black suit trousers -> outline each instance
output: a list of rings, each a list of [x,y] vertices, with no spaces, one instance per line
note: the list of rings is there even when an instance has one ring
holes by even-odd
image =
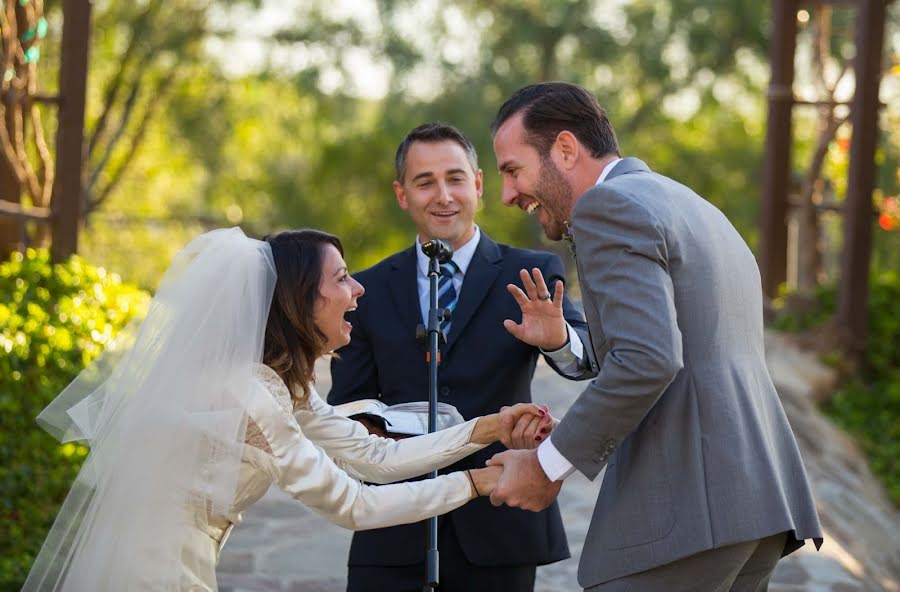
[[[491,567],[476,566],[467,559],[455,532],[452,520],[443,520],[438,531],[439,571],[439,592],[533,592],[536,573],[536,566]],[[407,566],[350,566],[348,570],[348,581],[347,592],[422,592],[427,576],[425,562]]]

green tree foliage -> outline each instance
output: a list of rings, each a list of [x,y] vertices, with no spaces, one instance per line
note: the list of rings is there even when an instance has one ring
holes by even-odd
[[[353,55],[359,49],[390,64],[387,96],[372,126],[353,126],[351,135],[336,135],[325,151],[330,154],[309,178],[316,194],[346,193],[347,186],[359,186],[363,197],[376,199],[387,224],[374,226],[368,209],[347,208],[342,221],[369,245],[386,243],[384,226],[394,222],[389,185],[391,152],[406,131],[422,121],[440,119],[456,124],[474,138],[486,173],[485,208],[480,221],[493,234],[516,243],[541,246],[541,235],[533,221],[501,207],[488,127],[501,101],[519,86],[535,81],[561,78],[582,83],[595,92],[610,113],[626,153],[644,157],[654,167],[696,187],[734,218],[740,230],[752,240],[755,228],[762,112],[767,4],[755,2],[721,3],[643,1],[619,5],[586,0],[559,2],[476,1],[438,2],[425,14],[414,1],[377,2],[376,19],[355,20],[329,10],[327,2],[305,2],[294,25],[278,32],[276,40],[326,56],[297,75],[299,83],[312,90],[337,74],[341,89],[350,94],[361,73],[353,69]],[[381,154],[372,166],[354,166],[357,151],[366,159]],[[332,95],[332,102],[352,102]],[[359,120],[355,109],[342,108]],[[408,243],[408,226],[401,242]]]
[[[0,266],[0,437],[0,590],[19,590],[62,501],[87,452],[84,446],[71,443],[62,445],[34,425],[36,416],[103,348],[108,341],[136,315],[142,314],[149,300],[147,294],[77,257],[61,264],[51,265],[47,250],[29,250],[26,254],[16,253]]]
[[[722,209],[752,245],[756,246],[768,61],[769,2],[701,2],[697,0],[496,0],[445,0],[299,1],[278,4],[278,17],[269,31],[248,28],[255,8],[273,2],[242,0],[155,2],[137,3],[95,2],[88,104],[89,166],[88,215],[80,249],[88,258],[118,270],[144,287],[152,287],[176,250],[203,229],[238,224],[255,236],[284,227],[317,226],[337,233],[347,241],[350,268],[358,269],[411,242],[412,226],[396,205],[391,188],[393,151],[407,130],[426,120],[451,121],[473,137],[486,173],[484,205],[479,224],[499,239],[523,245],[549,248],[534,220],[501,206],[488,127],[501,101],[520,85],[551,78],[576,81],[591,89],[609,111],[625,153],[645,159],[651,167],[685,182]],[[852,56],[852,10],[835,11],[831,52],[845,60]],[[815,119],[798,109],[796,167],[802,169],[816,140]],[[885,196],[896,195],[896,147],[881,160],[880,183]],[[256,68],[240,68],[251,58],[242,53],[248,39],[268,52]],[[54,56],[48,42],[42,84],[48,90],[55,88]],[[830,163],[825,167],[841,200],[840,168]],[[895,39],[897,6],[892,8],[887,40]],[[58,23],[59,4],[47,4],[51,23]],[[892,252],[877,239],[876,261]],[[798,61],[798,84],[803,84],[804,59]],[[372,86],[384,86],[383,98]]]
[[[693,185],[735,217],[740,229],[752,238],[755,219],[758,155],[740,148],[758,145],[763,77],[748,75],[745,67],[763,69],[766,4],[744,1],[726,6],[684,1],[645,1],[619,5],[588,0],[549,2],[439,1],[427,7],[409,0],[373,2],[365,19],[336,14],[332,2],[300,2],[271,37],[277,49],[307,56],[303,64],[284,69],[276,65],[239,76],[225,74],[241,56],[208,57],[208,43],[228,38],[229,26],[214,15],[257,3],[234,0],[212,3],[183,0],[132,4],[101,2],[95,5],[88,108],[89,159],[87,213],[81,252],[151,288],[174,252],[192,236],[206,228],[239,223],[255,235],[282,227],[315,226],[333,231],[346,238],[351,267],[358,269],[411,242],[412,225],[396,206],[391,188],[393,151],[405,132],[423,121],[438,119],[455,123],[475,140],[486,175],[485,204],[479,222],[498,238],[523,245],[546,246],[534,221],[501,206],[488,126],[500,102],[517,87],[543,78],[563,78],[583,83],[598,94],[619,130],[624,150]],[[361,52],[385,67],[387,94],[383,99],[361,98],[366,72],[351,59]],[[46,67],[44,86],[53,89],[52,67]],[[726,157],[716,151],[728,143],[734,148]]]

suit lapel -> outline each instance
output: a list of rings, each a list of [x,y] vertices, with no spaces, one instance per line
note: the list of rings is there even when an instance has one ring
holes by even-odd
[[[418,297],[417,270],[417,264],[415,246],[401,252],[397,258],[392,262],[392,277],[389,283],[392,299],[404,326],[413,328],[422,323],[420,305]]]
[[[449,352],[489,291],[500,271],[502,264],[502,258],[498,245],[482,231],[481,238],[463,280],[463,284],[456,308],[452,317],[450,331],[445,351]]]

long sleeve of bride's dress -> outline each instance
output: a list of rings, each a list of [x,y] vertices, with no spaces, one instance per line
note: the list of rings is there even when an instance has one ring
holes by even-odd
[[[304,434],[325,450],[334,461],[349,473],[363,480],[375,483],[390,483],[415,477],[447,466],[481,449],[485,446],[469,442],[477,420],[472,420],[434,433],[396,441],[372,435],[358,422],[339,415],[312,389],[306,406],[293,412]]]
[[[262,383],[258,383],[258,391],[249,403],[248,412],[269,445],[274,466],[273,477],[280,488],[338,525],[355,530],[378,528],[422,520],[430,516],[448,512],[464,504],[475,495],[465,473],[457,473],[423,481],[379,486],[366,486],[350,476],[333,462],[325,452],[306,437],[292,415],[284,409]]]

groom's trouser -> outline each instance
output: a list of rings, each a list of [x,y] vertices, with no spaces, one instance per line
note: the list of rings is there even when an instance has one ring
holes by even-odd
[[[654,592],[659,591],[676,592],[765,592],[768,588],[769,579],[784,549],[787,533],[781,533],[763,539],[740,543],[703,552],[645,571],[636,573],[589,588],[584,592]]]
[[[497,567],[476,566],[469,562],[460,546],[451,520],[443,520],[438,534],[440,592],[533,592],[537,566]],[[427,578],[425,563],[408,566],[349,566],[347,592],[421,592]]]

